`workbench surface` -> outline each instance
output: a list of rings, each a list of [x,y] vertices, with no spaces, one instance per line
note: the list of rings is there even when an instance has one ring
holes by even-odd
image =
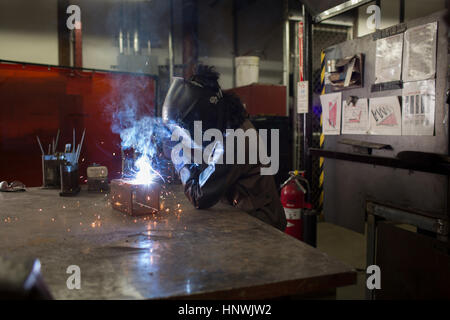
[[[233,207],[220,203],[209,210],[195,210],[181,191],[181,186],[172,186],[164,191],[163,211],[148,217],[134,218],[112,209],[107,194],[91,194],[84,190],[74,198],[60,197],[58,190],[47,190],[39,188],[29,188],[26,192],[10,193],[0,193],[0,255],[15,257],[35,257],[41,260],[43,278],[56,299],[108,299],[209,298],[270,298],[295,294],[309,294],[355,283],[357,275],[353,269],[336,260]],[[68,290],[66,283],[68,276],[66,270],[69,265],[78,265],[81,270],[81,289]]]

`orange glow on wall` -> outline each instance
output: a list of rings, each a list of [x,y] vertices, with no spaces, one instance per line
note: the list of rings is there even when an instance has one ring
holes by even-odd
[[[64,144],[72,142],[72,131],[75,127],[77,134],[77,144],[80,140],[82,131],[86,127],[86,136],[80,158],[80,176],[86,177],[86,167],[94,162],[108,166],[110,179],[120,177],[121,164],[120,137],[111,131],[111,105],[120,105],[131,93],[141,115],[154,115],[156,99],[156,80],[148,75],[139,75],[126,73],[72,70],[73,69],[13,63],[0,63],[0,181],[20,180],[29,186],[42,186],[41,152],[36,140],[36,134],[40,137],[45,151],[58,130],[62,130],[58,150],[63,152]],[[79,183],[84,183],[84,177]]]

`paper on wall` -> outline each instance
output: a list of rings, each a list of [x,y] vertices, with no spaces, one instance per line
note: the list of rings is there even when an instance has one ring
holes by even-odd
[[[395,96],[387,97],[371,98],[369,102],[369,122],[370,126],[369,133],[375,135],[401,135],[402,131],[401,130],[401,108],[400,104],[399,97]]]
[[[403,43],[403,34],[400,34],[389,37],[380,39],[376,41],[375,79],[375,83],[381,83],[401,80],[402,65]]]
[[[297,94],[297,113],[308,113],[308,105],[309,101],[308,97],[309,93],[308,86],[308,81],[300,81],[299,83],[298,81]]]
[[[405,45],[403,67],[403,81],[413,81],[424,80],[432,78],[435,76],[436,66],[436,49],[437,27],[437,21],[409,29],[405,33],[404,39]]]
[[[367,134],[369,129],[368,101],[366,98],[359,98],[355,104],[351,103],[347,104],[347,101],[343,101],[342,113],[342,134]]]
[[[341,104],[342,96],[341,91],[337,93],[333,93],[322,95],[320,97],[322,108],[322,116],[323,114],[322,123],[323,133],[326,135],[340,135],[341,113]]]
[[[403,97],[402,124],[402,135],[434,135],[435,113],[435,80],[426,80],[424,81],[410,82],[404,83],[404,87],[402,93]]]

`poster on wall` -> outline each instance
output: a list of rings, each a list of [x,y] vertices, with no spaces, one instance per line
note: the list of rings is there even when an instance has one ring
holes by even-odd
[[[375,75],[375,83],[382,83],[401,80],[402,68],[403,40],[403,34],[400,34],[377,40],[376,43]]]
[[[342,134],[367,134],[369,129],[368,101],[366,98],[360,98],[355,102],[351,102],[343,101],[342,112]]]
[[[402,135],[434,135],[435,113],[435,80],[426,80],[424,81],[410,82],[404,83],[403,93],[402,126]]]
[[[436,52],[437,30],[437,22],[431,23],[409,29],[405,33],[404,39],[405,45],[403,67],[403,81],[407,82],[410,81],[426,80],[434,77],[436,70]]]
[[[320,97],[322,108],[322,113],[323,117],[322,119],[323,127],[322,125],[324,135],[340,135],[341,115],[341,104],[342,96],[341,91],[337,93],[333,93],[322,95]]]
[[[402,121],[401,116],[401,108],[400,101],[398,95],[389,97],[371,98],[369,102],[369,123],[370,125],[369,134],[376,135],[401,135],[401,125]]]

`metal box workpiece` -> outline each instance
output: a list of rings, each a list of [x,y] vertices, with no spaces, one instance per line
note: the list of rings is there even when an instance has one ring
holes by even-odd
[[[141,216],[155,213],[159,211],[159,206],[160,192],[161,188],[159,183],[141,184],[136,184],[131,181],[133,180],[125,179],[112,179],[110,187],[110,194],[112,207],[117,210],[132,216]]]

